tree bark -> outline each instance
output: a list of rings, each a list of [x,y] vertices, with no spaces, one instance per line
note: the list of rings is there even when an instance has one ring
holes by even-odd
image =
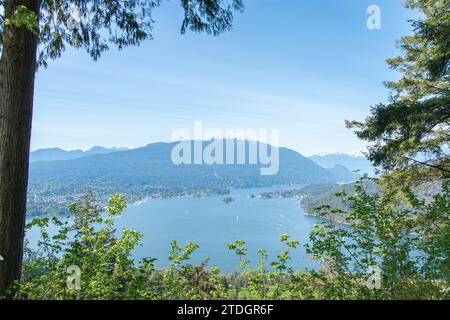
[[[4,30],[2,55],[0,61],[0,255],[4,258],[0,263],[0,295],[7,294],[7,290],[14,281],[20,279],[23,247],[29,160],[35,74],[36,68],[36,56],[38,40],[36,35],[24,27],[6,26]],[[39,15],[39,0],[5,0],[4,5],[4,18],[10,18],[20,4]]]

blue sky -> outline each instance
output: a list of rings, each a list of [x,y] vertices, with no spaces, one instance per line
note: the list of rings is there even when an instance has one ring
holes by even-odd
[[[280,144],[307,155],[329,152],[357,153],[365,149],[365,144],[358,140],[344,125],[344,119],[362,119],[370,112],[370,106],[387,99],[389,93],[383,86],[382,81],[396,79],[399,75],[388,69],[384,59],[397,55],[395,44],[400,37],[412,33],[408,21],[415,13],[403,8],[401,0],[245,0],[246,8],[245,13],[236,15],[233,30],[218,37],[190,33],[180,36],[182,15],[178,0],[170,0],[155,11],[154,40],[121,51],[111,50],[95,63],[82,50],[68,49],[60,59],[50,63],[49,69],[38,71],[35,93],[35,107],[31,150],[50,147],[61,147],[65,149],[86,149],[93,146],[142,146],[152,142],[170,140],[172,132],[179,127],[193,130],[193,121],[201,120],[205,128],[231,129],[235,128],[280,129]],[[375,4],[381,8],[382,30],[367,30],[367,6]]]

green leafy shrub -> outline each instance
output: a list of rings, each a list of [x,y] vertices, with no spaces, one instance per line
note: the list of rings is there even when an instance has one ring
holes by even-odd
[[[317,275],[321,280],[324,298],[353,299],[432,299],[449,298],[450,232],[450,181],[443,182],[442,193],[435,196],[428,202],[418,199],[407,187],[403,190],[406,200],[398,203],[398,192],[387,192],[383,194],[366,192],[364,181],[362,180],[356,184],[356,193],[348,196],[345,192],[338,195],[347,205],[349,211],[336,210],[326,206],[317,209],[324,218],[337,213],[345,216],[350,228],[338,226],[326,219],[314,227],[310,235],[311,243],[307,245],[307,252],[322,263],[325,269]],[[374,289],[370,282],[373,277],[373,272],[378,269],[379,287]]]

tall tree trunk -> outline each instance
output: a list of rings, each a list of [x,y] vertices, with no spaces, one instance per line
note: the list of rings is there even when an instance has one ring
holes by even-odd
[[[36,67],[37,36],[24,27],[9,26],[4,28],[3,37],[3,48],[0,63],[0,255],[4,258],[0,263],[0,296],[16,280],[20,279],[23,248],[27,185],[28,179],[28,168],[32,118],[35,71]],[[40,0],[5,0],[4,5],[4,12],[5,18],[11,18],[18,5],[24,5],[30,10],[38,14]]]

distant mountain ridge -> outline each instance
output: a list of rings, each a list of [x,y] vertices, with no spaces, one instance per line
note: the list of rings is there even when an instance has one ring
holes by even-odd
[[[64,204],[71,200],[73,196],[84,192],[85,187],[89,186],[101,196],[119,192],[128,195],[130,199],[137,199],[163,192],[178,193],[193,189],[202,190],[213,190],[220,192],[229,188],[260,187],[278,185],[304,185],[323,182],[339,182],[356,180],[354,175],[343,168],[339,168],[339,174],[323,168],[310,159],[292,150],[285,148],[279,148],[279,170],[277,174],[272,176],[261,176],[260,171],[260,165],[249,164],[241,165],[190,165],[186,164],[178,165],[173,164],[171,160],[171,152],[176,143],[155,143],[136,149],[89,155],[69,160],[32,162],[30,166],[29,189],[30,211],[40,212],[45,210],[45,203],[56,202]],[[249,149],[247,140],[246,145],[246,159],[249,159]],[[210,142],[204,141],[203,148]]]
[[[127,180],[131,178],[141,182],[145,181],[160,185],[167,185],[173,183],[180,185],[179,181],[183,176],[195,173],[196,181],[186,182],[187,186],[192,184],[199,185],[201,179],[205,178],[204,184],[208,185],[210,180],[225,180],[229,178],[246,184],[243,179],[251,177],[256,181],[274,181],[278,184],[287,183],[305,183],[318,181],[327,181],[334,182],[339,179],[330,171],[323,168],[309,159],[294,151],[286,148],[280,148],[280,169],[277,175],[264,177],[259,174],[259,165],[248,164],[240,165],[174,165],[171,160],[171,152],[176,143],[161,143],[151,143],[145,147],[124,151],[108,152],[86,155],[80,158],[58,161],[34,162],[30,167],[30,184],[52,181],[62,181],[69,182],[74,178],[78,181],[95,182],[95,179],[107,177],[116,181]],[[246,159],[249,159],[249,149],[247,141],[246,154]],[[230,180],[225,185],[235,185]],[[204,141],[202,146],[206,146],[210,142]]]
[[[90,155],[99,154],[105,154],[114,152],[128,150],[125,148],[108,148],[97,146],[95,146],[90,149],[86,151],[80,149],[67,151],[60,148],[53,148],[39,149],[30,153],[30,163],[34,162],[43,161],[47,161],[68,160],[75,159],[83,157]]]
[[[360,175],[366,173],[370,176],[376,176],[375,169],[367,158],[363,156],[354,156],[342,153],[336,153],[334,154],[316,155],[309,157],[312,160],[319,165],[327,169],[330,169],[336,166],[343,166],[350,171],[359,170]]]

